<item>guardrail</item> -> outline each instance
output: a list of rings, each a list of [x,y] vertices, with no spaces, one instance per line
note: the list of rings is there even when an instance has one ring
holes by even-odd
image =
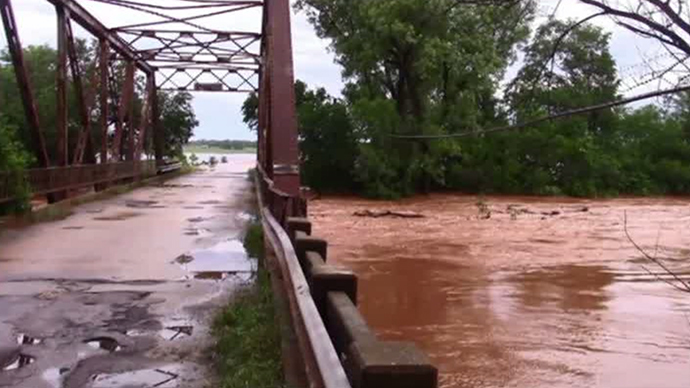
[[[412,343],[381,341],[371,330],[357,308],[358,279],[354,272],[327,264],[327,241],[311,236],[312,224],[308,219],[288,217],[290,206],[302,209],[306,208],[301,199],[290,199],[273,188],[270,180],[264,177],[260,170],[257,180],[262,219],[267,242],[274,253],[282,284],[282,291],[287,297],[291,316],[309,386],[323,388],[436,388],[438,384],[438,372],[426,356]],[[268,201],[278,201],[277,205]]]
[[[155,161],[143,161],[139,162],[122,162],[102,164],[68,166],[64,167],[55,167],[40,169],[28,169],[25,174],[12,174],[0,172],[0,203],[8,201],[12,199],[11,189],[18,180],[25,179],[29,186],[32,194],[41,195],[65,191],[132,178],[143,178],[154,175],[159,172]],[[178,163],[170,167],[168,172],[181,167]]]

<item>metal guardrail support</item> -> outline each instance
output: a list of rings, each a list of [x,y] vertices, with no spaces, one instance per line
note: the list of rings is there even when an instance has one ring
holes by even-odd
[[[380,341],[369,327],[357,308],[358,278],[352,271],[327,264],[328,244],[325,240],[311,236],[312,224],[307,218],[288,217],[295,212],[288,205],[296,201],[276,189],[260,170],[256,180],[267,240],[275,253],[281,269],[281,278],[291,306],[291,315],[294,322],[307,375],[310,379],[310,386],[329,388],[351,387],[360,388],[436,388],[438,384],[438,372],[426,355],[412,343]]]

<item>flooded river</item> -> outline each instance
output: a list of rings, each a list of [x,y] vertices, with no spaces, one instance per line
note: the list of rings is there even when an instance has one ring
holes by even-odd
[[[489,197],[434,195],[393,202],[382,202],[348,198],[326,198],[310,202],[310,215],[315,225],[315,235],[329,239],[329,259],[355,270],[360,280],[360,308],[370,324],[383,339],[415,341],[440,369],[442,387],[526,387],[686,388],[690,386],[690,293],[684,293],[663,282],[671,277],[653,275],[661,269],[644,258],[626,237],[625,224],[632,239],[651,255],[657,255],[686,281],[690,280],[690,199],[667,199],[574,200],[559,198]],[[352,214],[362,210],[412,212],[423,214],[424,218],[359,217]]]

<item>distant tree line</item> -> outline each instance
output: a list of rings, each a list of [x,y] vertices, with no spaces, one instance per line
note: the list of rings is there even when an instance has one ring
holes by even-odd
[[[620,98],[623,90],[609,46],[611,36],[598,27],[578,21],[560,21],[551,19],[531,32],[536,8],[534,1],[511,2],[510,6],[469,4],[439,0],[429,1],[387,0],[354,3],[346,0],[300,0],[296,4],[306,10],[320,37],[329,38],[346,82],[341,99],[329,95],[323,88],[310,89],[300,81],[296,85],[303,181],[318,190],[355,192],[372,197],[391,198],[436,190],[462,190],[467,192],[591,196],[611,196],[621,194],[690,194],[690,95],[678,95],[650,106],[608,109],[557,121],[549,121],[517,131],[481,135],[482,129],[528,121],[535,118]],[[252,94],[242,107],[246,124],[255,127],[257,100]],[[501,84],[509,67],[520,52],[524,62],[517,76],[506,86]],[[478,135],[454,138],[424,139],[399,139],[395,135],[445,135],[474,133]]]
[[[189,142],[189,145],[193,146],[202,147],[213,147],[228,150],[238,150],[257,149],[257,141],[235,140],[194,140]]]

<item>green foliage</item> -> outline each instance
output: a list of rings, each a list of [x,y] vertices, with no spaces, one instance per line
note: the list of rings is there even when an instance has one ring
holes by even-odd
[[[217,358],[216,365],[220,378],[220,387],[227,388],[283,387],[280,329],[277,324],[269,275],[265,268],[260,268],[255,284],[244,291],[216,316],[213,326],[213,333],[217,340],[214,352]],[[263,258],[263,232],[259,224],[251,224],[245,237],[244,244],[249,256]]]
[[[0,214],[11,212],[24,212],[30,208],[29,202],[31,195],[30,190],[25,178],[25,172],[31,161],[31,157],[24,149],[21,143],[15,139],[16,129],[7,124],[3,116],[0,116],[0,184],[7,184],[10,190],[10,195],[16,199],[14,201],[0,205]]]
[[[414,141],[393,139],[390,134],[443,135],[527,121],[538,117],[619,99],[619,79],[609,47],[611,36],[598,27],[586,24],[575,27],[573,21],[548,20],[527,40],[535,10],[533,2],[521,2],[518,7],[474,6],[449,0],[416,1],[412,0],[349,1],[345,0],[297,0],[296,7],[305,11],[321,37],[329,39],[346,82],[342,100],[327,96],[323,90],[310,91],[302,82],[296,85],[304,181],[317,189],[352,189],[370,197],[391,198],[440,189],[462,190],[467,192],[581,196],[586,197],[638,194],[690,194],[690,92],[669,100],[667,111],[653,106],[634,110],[610,109],[541,124],[517,131],[469,137]],[[513,81],[502,91],[498,86],[519,48],[524,50],[524,64]],[[244,105],[245,121],[256,128],[257,96],[251,96]]]
[[[180,157],[183,155],[183,145],[187,144],[193,135],[193,131],[199,124],[195,114],[191,103],[193,98],[191,94],[186,92],[177,92],[175,93],[159,93],[159,108],[161,116],[160,123],[161,127],[165,129],[164,135],[165,155]]]
[[[51,160],[56,160],[57,123],[56,106],[56,84],[57,50],[46,45],[29,46],[24,49],[24,57],[28,70],[41,126],[47,146],[47,151]],[[187,93],[169,93],[159,92],[159,99],[161,118],[161,126],[165,131],[166,156],[176,156],[180,154],[182,145],[187,143],[198,123],[191,105],[192,97]],[[27,151],[36,156],[39,148],[33,142],[26,127],[25,116],[12,64],[7,49],[0,52],[0,105],[7,124],[16,129],[18,139]],[[77,39],[75,43],[78,59],[83,70],[82,79],[86,95],[97,86],[98,78],[93,76],[97,70],[97,52],[98,42]],[[79,109],[74,90],[71,72],[68,72],[68,150],[74,150],[82,125],[79,119]],[[142,76],[135,79],[134,113],[133,124],[134,128],[140,127],[145,81]],[[101,106],[95,104],[91,116],[91,138],[94,144],[100,144],[102,139],[99,119]],[[111,85],[114,89],[112,95],[121,95],[120,91],[125,77],[124,65],[119,64],[113,68],[112,76],[117,80]],[[93,146],[84,156],[84,161],[91,162],[96,160],[99,147]],[[120,100],[109,97],[110,113],[118,112]],[[146,142],[146,150],[152,150],[152,134],[150,130]],[[126,155],[128,143],[125,138],[122,155]],[[37,157],[32,162],[36,163]]]

